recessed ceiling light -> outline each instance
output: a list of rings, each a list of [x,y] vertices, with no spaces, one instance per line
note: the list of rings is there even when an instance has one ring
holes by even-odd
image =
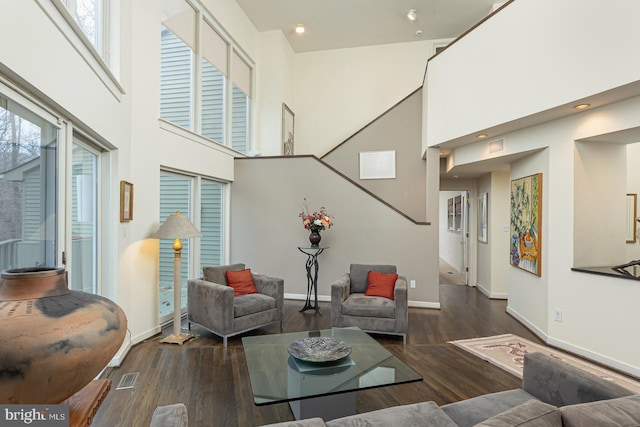
[[[580,104],[573,107],[574,109],[578,110],[582,110],[586,109],[590,107],[590,104],[586,103],[584,104]]]
[[[476,138],[480,139],[484,139],[488,137],[488,134],[480,134],[476,136],[478,137]]]
[[[407,14],[407,18],[412,21],[415,21],[417,18],[417,14],[416,9],[411,9]]]
[[[305,32],[305,28],[303,24],[299,24],[295,26],[295,31],[297,34],[301,34]]]

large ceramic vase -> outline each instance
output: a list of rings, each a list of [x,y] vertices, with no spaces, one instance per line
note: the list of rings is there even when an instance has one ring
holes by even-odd
[[[81,389],[98,375],[121,346],[126,333],[127,324],[124,312],[116,304],[101,296],[68,289],[65,269],[45,268],[28,268],[2,271],[0,282],[0,404],[42,404],[59,403]]]

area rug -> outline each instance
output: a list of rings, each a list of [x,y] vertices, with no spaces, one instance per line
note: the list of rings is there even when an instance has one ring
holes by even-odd
[[[618,384],[630,390],[640,393],[640,382],[597,365],[549,347],[541,345],[512,334],[507,334],[480,338],[453,341],[449,341],[460,348],[509,372],[522,379],[524,355],[529,352],[542,352],[607,380]]]

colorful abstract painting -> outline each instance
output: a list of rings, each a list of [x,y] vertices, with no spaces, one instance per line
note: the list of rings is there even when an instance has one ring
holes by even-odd
[[[541,242],[542,230],[541,226],[542,184],[542,174],[539,173],[511,181],[510,247],[510,261],[512,265],[537,275],[541,276]]]

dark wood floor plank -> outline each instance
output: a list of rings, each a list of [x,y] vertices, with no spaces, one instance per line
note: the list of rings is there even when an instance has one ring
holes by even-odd
[[[161,334],[133,347],[120,368],[107,369],[103,376],[112,380],[114,385],[95,418],[93,426],[104,427],[123,426],[144,427],[149,425],[153,411],[157,406],[180,402],[187,404],[190,427],[234,427],[255,426],[294,419],[288,404],[254,406],[248,373],[240,336],[231,338],[227,348],[222,347],[222,339],[199,327],[193,325],[192,330],[198,337],[180,346],[159,343],[160,339],[171,332],[170,327]],[[440,405],[480,395],[519,387],[521,382],[518,378],[450,344],[454,340],[510,333],[541,343],[529,330],[506,313],[506,301],[487,299],[474,288],[457,285],[441,285],[441,310],[409,309],[408,344],[403,346],[401,337],[372,334],[377,341],[423,376],[424,381],[357,392],[357,412],[365,412],[392,406],[432,400]],[[330,303],[320,302],[322,316],[310,311],[299,313],[302,301],[286,301],[283,332],[296,332],[330,328]],[[130,372],[140,372],[135,389],[114,390],[122,376]],[[244,334],[250,336],[280,333],[279,326],[274,325]]]

